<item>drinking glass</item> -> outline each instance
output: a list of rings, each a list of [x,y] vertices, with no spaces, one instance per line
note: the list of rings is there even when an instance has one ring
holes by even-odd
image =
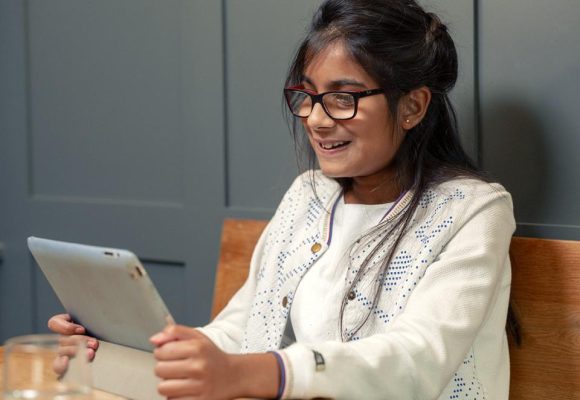
[[[51,334],[45,335],[31,335],[15,337],[6,341],[4,352],[4,393],[5,399],[32,399],[43,400],[47,399],[66,400],[92,399],[91,380],[91,374],[87,351],[85,338],[76,336],[68,337]]]

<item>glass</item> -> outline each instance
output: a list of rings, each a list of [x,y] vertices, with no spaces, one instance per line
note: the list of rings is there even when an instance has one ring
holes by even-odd
[[[361,91],[333,91],[317,94],[312,91],[299,87],[284,88],[284,92],[287,104],[292,114],[298,117],[305,118],[310,115],[315,104],[320,103],[328,116],[335,120],[347,120],[355,117],[358,109],[358,99],[365,97],[384,93],[384,89],[372,89]]]
[[[32,335],[16,337],[6,341],[4,351],[4,368],[3,375],[5,399],[31,399],[42,400],[46,399],[67,400],[92,399],[91,375],[85,339],[81,337],[67,337],[51,334],[49,335]]]

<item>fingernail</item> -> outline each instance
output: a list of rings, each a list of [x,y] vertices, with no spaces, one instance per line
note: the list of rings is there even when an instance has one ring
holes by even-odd
[[[75,328],[75,329],[74,333],[79,334],[83,334],[85,330],[84,329],[83,327],[79,327]]]

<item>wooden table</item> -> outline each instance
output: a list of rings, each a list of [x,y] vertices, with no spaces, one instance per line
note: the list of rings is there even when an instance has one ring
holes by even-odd
[[[125,400],[124,398],[108,393],[98,390],[93,390],[93,396],[95,400]],[[3,381],[3,370],[4,352],[4,348],[0,345],[0,393],[2,393],[4,388]]]
[[[93,389],[93,400],[127,400],[126,398],[122,397],[96,389]],[[0,395],[1,397],[4,389],[3,380],[3,370],[4,354],[4,350],[3,346],[0,346]],[[252,400],[250,399],[237,399],[240,400]]]

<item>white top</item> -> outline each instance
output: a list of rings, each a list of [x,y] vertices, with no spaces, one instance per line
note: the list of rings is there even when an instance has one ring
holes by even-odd
[[[310,343],[299,341],[277,352],[283,357],[286,381],[283,398],[383,399],[492,400],[507,400],[509,389],[509,357],[505,326],[509,298],[511,274],[508,250],[515,224],[510,195],[501,186],[471,179],[454,179],[430,188],[424,193],[388,268],[381,295],[368,320],[350,341],[320,340]],[[226,352],[253,353],[279,349],[298,289],[308,292],[302,284],[310,272],[321,266],[323,258],[333,248],[348,250],[330,237],[331,210],[342,190],[337,183],[315,171],[315,191],[308,174],[299,177],[288,191],[258,243],[254,252],[247,281],[213,322],[201,330]],[[345,305],[344,326],[346,332],[351,331],[369,310],[377,276],[371,272],[363,276],[354,289],[355,297]],[[384,219],[390,225],[411,201],[411,193],[406,193]],[[346,269],[350,280],[368,253],[367,246],[361,246]],[[388,254],[381,249],[372,256],[371,265],[379,265]],[[332,313],[311,310],[309,314],[318,318]],[[321,357],[325,360],[323,369],[317,363]]]
[[[302,343],[316,343],[322,341],[333,340],[340,341],[339,315],[342,300],[348,287],[346,280],[346,275],[348,267],[348,252],[351,245],[379,223],[394,203],[372,205],[358,204],[346,204],[343,195],[336,208],[332,228],[332,241],[328,249],[319,260],[305,275],[298,286],[293,302],[290,316],[296,340]]]

